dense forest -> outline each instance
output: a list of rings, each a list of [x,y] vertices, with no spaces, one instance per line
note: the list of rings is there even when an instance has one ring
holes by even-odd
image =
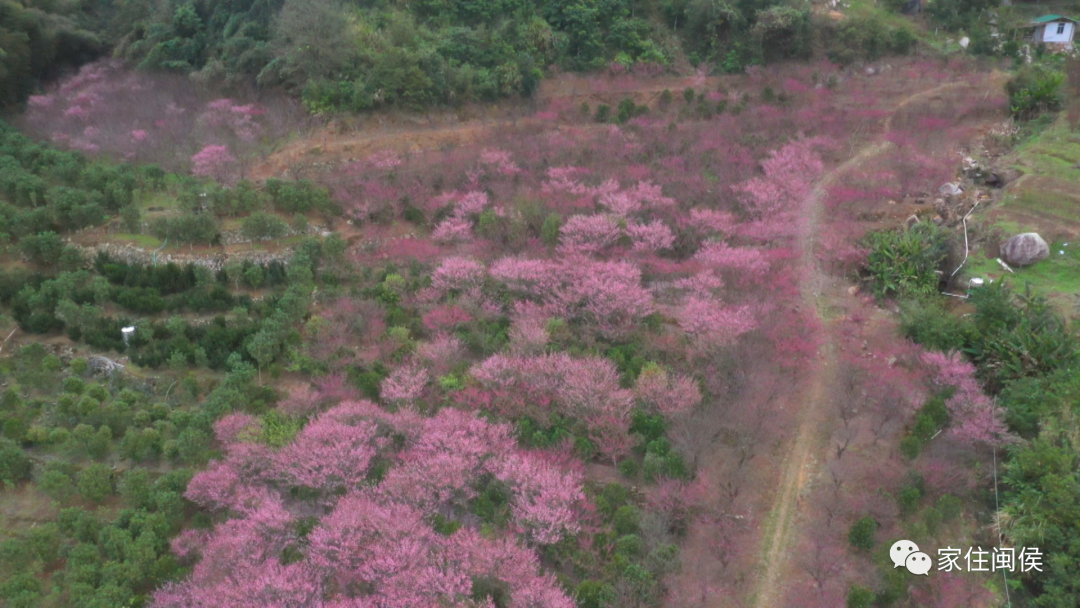
[[[738,72],[749,65],[821,55],[843,62],[909,50],[915,42],[914,29],[902,23],[861,17],[841,24],[811,11],[808,3],[753,0],[726,2],[719,0],[577,0],[570,2],[539,0],[395,1],[272,0],[56,3],[46,0],[0,2],[0,104],[22,103],[38,83],[94,57],[110,53],[145,69],[179,72],[208,83],[284,88],[302,97],[309,111],[362,110],[384,105],[417,107],[531,94],[549,70],[637,69],[655,73],[687,59],[693,65],[705,61],[725,71]],[[957,5],[964,16],[977,8]]]

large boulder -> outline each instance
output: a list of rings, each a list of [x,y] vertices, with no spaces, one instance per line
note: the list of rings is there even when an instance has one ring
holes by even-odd
[[[1039,234],[1031,232],[1016,235],[1007,240],[1000,248],[1001,255],[1008,264],[1015,266],[1028,266],[1048,257],[1049,253],[1049,246]]]

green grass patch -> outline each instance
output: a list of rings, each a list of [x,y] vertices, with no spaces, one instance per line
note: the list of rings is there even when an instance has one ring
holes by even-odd
[[[163,243],[162,240],[151,235],[139,234],[122,233],[109,236],[109,240],[117,242],[128,243],[147,249],[155,249],[161,247]]]
[[[1015,268],[1013,273],[1008,273],[992,258],[988,258],[983,255],[972,255],[965,267],[965,274],[970,277],[995,277],[1006,278],[1013,284],[1022,289],[1025,284],[1030,284],[1035,293],[1049,298],[1067,316],[1075,316],[1071,295],[1080,294],[1080,241],[1059,241],[1050,242],[1050,257],[1029,267]]]
[[[1075,181],[1068,181],[1061,179],[1033,176],[1022,184],[1022,187],[1003,199],[1000,208],[1002,213],[1008,218],[1018,220],[1001,226],[1002,228],[1013,227],[1026,231],[1033,227],[1024,225],[1025,220],[1030,222],[1032,218],[1050,223],[1059,223],[1058,229],[1075,231],[1080,230],[1080,216],[1077,212],[1080,208],[1080,192],[1075,191],[1080,182],[1080,177]]]
[[[1050,176],[1073,181],[1080,181],[1080,170],[1074,166],[1080,161],[1080,134],[1071,131],[1063,113],[1060,118],[1052,125],[1020,145],[1017,149],[1017,163],[1030,169],[1032,173],[1044,176]]]

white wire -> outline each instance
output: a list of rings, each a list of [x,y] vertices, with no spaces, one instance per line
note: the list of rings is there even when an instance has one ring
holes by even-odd
[[[962,221],[964,229],[965,247],[965,254],[964,259],[958,267],[950,274],[950,278],[954,276],[964,265],[968,258],[969,254],[968,233],[966,223],[967,218],[968,218],[981,201],[976,201],[975,204],[963,218]]]
[[[997,478],[996,453],[996,447],[992,449],[993,456],[995,504],[998,520],[998,548],[1001,549],[1002,539],[1002,532],[1000,524],[1000,513]],[[1009,591],[1006,570],[1002,568],[1002,572],[1008,607],[1011,608],[1011,599]]]

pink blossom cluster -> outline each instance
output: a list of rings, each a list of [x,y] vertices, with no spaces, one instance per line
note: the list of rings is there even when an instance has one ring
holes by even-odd
[[[708,242],[695,254],[694,260],[704,265],[719,269],[729,270],[759,278],[768,272],[769,264],[759,248],[732,247],[723,242]]]
[[[666,211],[674,208],[675,200],[662,194],[661,187],[648,181],[641,181],[633,188],[602,193],[599,197],[599,204],[616,216],[624,217],[644,211]]]
[[[156,606],[233,605],[377,606],[461,604],[469,600],[475,580],[500,581],[515,606],[571,608],[574,604],[550,574],[544,574],[532,544],[551,544],[580,530],[578,522],[584,499],[581,471],[565,469],[554,459],[519,449],[508,425],[490,423],[455,409],[444,409],[430,419],[405,410],[392,415],[364,401],[343,403],[318,417],[297,436],[295,442],[277,451],[247,441],[242,432],[254,423],[241,415],[218,424],[227,457],[194,477],[185,496],[196,503],[231,515],[210,531],[184,533],[174,541],[174,551],[185,560],[198,560],[187,580],[167,584],[153,595]],[[488,476],[502,483],[510,495],[512,523],[506,533],[481,535],[472,519],[461,518],[462,527],[451,534],[440,534],[431,527],[431,515],[456,518],[476,495],[476,485]],[[298,544],[295,523],[312,512],[321,515],[299,560],[284,566],[279,558],[286,547]],[[289,498],[288,487],[296,485],[318,489],[321,509]],[[364,482],[376,455],[393,463],[380,483]],[[406,438],[398,450],[388,437],[395,432]],[[345,486],[342,498],[330,488]]]
[[[562,253],[594,254],[614,245],[622,235],[623,231],[616,220],[611,217],[599,214],[589,215],[579,215],[570,216],[560,229],[558,250]]]
[[[463,342],[456,335],[448,333],[437,333],[431,341],[418,344],[414,352],[415,360],[429,369],[436,375],[443,375],[458,363],[465,354],[465,348]]]
[[[424,390],[430,379],[429,373],[425,368],[415,365],[406,365],[394,369],[382,382],[380,388],[380,396],[386,402],[397,405],[413,405],[422,397]]]
[[[748,306],[730,307],[723,304],[718,298],[693,294],[687,298],[676,314],[680,328],[685,332],[698,352],[706,353],[730,344],[741,335],[754,329],[757,324]]]
[[[479,162],[483,165],[494,167],[500,174],[510,176],[522,173],[522,171],[513,161],[510,152],[503,150],[491,148],[485,148],[480,152]]]
[[[229,98],[222,98],[208,103],[198,119],[214,138],[219,139],[230,136],[242,142],[251,143],[255,141],[263,131],[262,125],[256,121],[256,117],[261,116],[266,113],[264,109],[253,104],[239,105]]]
[[[518,258],[504,258],[493,263],[489,271],[491,277],[507,285],[513,292],[533,299],[542,305],[549,316],[589,322],[608,335],[617,335],[632,330],[637,322],[654,311],[654,304],[650,293],[641,285],[641,271],[636,265],[625,261],[597,261],[587,258],[564,258],[557,260]]]
[[[437,332],[453,329],[459,325],[469,322],[471,318],[467,311],[460,307],[452,305],[440,305],[431,309],[422,316],[422,320],[424,324],[429,330]]]
[[[84,65],[78,73],[50,87],[46,94],[31,97],[24,124],[26,128],[63,146],[91,153],[102,153],[131,162],[153,162],[172,170],[188,170],[191,156],[207,145],[225,145],[232,156],[245,161],[254,154],[259,143],[295,129],[303,114],[302,107],[295,101],[272,94],[261,96],[262,102],[257,104],[228,99],[214,99],[207,104],[202,97],[203,91],[183,75],[134,71],[120,61],[107,59]]]
[[[432,274],[431,286],[432,294],[436,297],[465,294],[478,297],[480,288],[486,275],[484,267],[480,262],[472,258],[460,257],[448,257],[443,259],[441,263]]]
[[[386,150],[374,154],[367,158],[367,162],[373,167],[380,170],[391,170],[401,166],[403,162],[400,156],[396,153],[390,150]]]
[[[669,227],[659,220],[654,220],[648,223],[630,223],[627,227],[626,231],[632,242],[633,251],[644,252],[654,252],[672,249],[675,242],[675,235]]]
[[[618,371],[610,360],[598,357],[574,358],[563,352],[539,355],[510,355],[496,354],[471,368],[470,373],[490,395],[492,407],[504,415],[513,417],[525,415],[545,420],[553,412],[583,420],[594,429],[605,426],[616,426],[625,436],[634,395],[632,391],[620,387]],[[600,442],[599,449],[606,452],[608,446]]]
[[[617,219],[613,216],[599,214],[587,215],[579,214],[569,217],[560,230],[560,237],[558,251],[564,254],[596,254],[616,245],[625,236],[629,238],[633,250],[639,252],[652,252],[671,249],[675,241],[675,236],[669,227],[659,220],[643,223],[633,220]]]
[[[207,145],[191,158],[193,174],[200,177],[209,177],[223,182],[228,180],[237,160],[229,151],[228,147],[223,145]]]
[[[579,181],[578,177],[590,173],[587,169],[571,166],[564,167],[553,167],[548,170],[548,179],[541,185],[541,191],[546,194],[558,194],[562,193],[574,195],[580,197],[580,201],[574,204],[578,206],[585,206],[589,204],[597,197],[603,197],[619,191],[619,183],[613,179],[608,179],[596,187],[587,186]]]
[[[975,367],[959,353],[926,352],[921,356],[923,362],[935,370],[934,383],[938,388],[953,387],[954,392],[946,402],[951,418],[951,434],[959,440],[970,444],[983,443],[995,447],[1014,440],[1004,421],[1004,410],[995,404],[992,398],[984,393],[975,375]]]
[[[736,224],[736,220],[733,214],[709,208],[692,208],[682,223],[687,227],[693,228],[707,235],[719,234],[728,235],[732,233]]]
[[[472,191],[460,195],[456,193],[451,194],[452,198],[456,199],[452,215],[438,224],[432,233],[432,237],[435,241],[445,243],[472,241],[473,235],[473,219],[483,211],[488,205],[488,195],[481,191]]]
[[[649,364],[640,373],[634,389],[635,398],[649,411],[659,412],[665,415],[670,416],[689,411],[701,403],[702,397],[698,384],[691,378],[678,374],[674,374],[655,364]]]
[[[543,351],[549,342],[550,337],[547,327],[549,318],[542,307],[527,301],[517,302],[509,334],[510,350],[517,354],[538,354]]]
[[[810,192],[813,184],[823,171],[824,166],[814,149],[829,142],[819,138],[808,138],[794,141],[777,150],[771,152],[769,158],[762,162],[763,175],[752,179],[736,187],[747,210],[756,221],[745,228],[744,235],[765,240],[793,234],[794,230],[793,214],[798,211]]]

